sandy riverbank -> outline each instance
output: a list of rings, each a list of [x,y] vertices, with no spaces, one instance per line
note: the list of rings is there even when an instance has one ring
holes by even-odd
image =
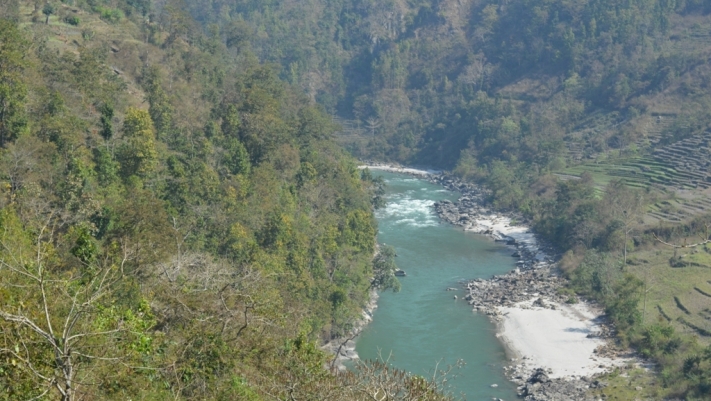
[[[516,303],[514,306],[501,306],[497,308],[500,319],[498,337],[524,361],[525,370],[531,371],[536,368],[543,368],[547,370],[550,378],[561,378],[577,376],[590,377],[624,364],[625,360],[601,357],[596,354],[597,349],[606,345],[607,341],[598,337],[602,330],[602,317],[592,306],[585,303],[571,305],[543,297],[542,300],[547,307],[539,307],[532,304],[538,297],[534,289],[526,301]],[[523,249],[527,251],[530,265],[536,269],[552,263],[552,258],[541,249],[534,235],[527,226],[511,225],[511,218],[504,215],[491,214],[478,216],[467,230],[490,234],[494,236],[513,239],[519,250]]]
[[[527,226],[513,225],[509,216],[493,214],[483,215],[479,214],[466,230],[487,233],[497,238],[512,239],[519,253],[526,259],[520,266],[526,266],[532,271],[551,273],[557,279],[548,281],[541,276],[534,275],[525,293],[519,294],[518,301],[512,305],[503,302],[492,307],[498,312],[494,315],[499,320],[497,337],[511,350],[515,353],[523,366],[519,366],[519,371],[526,375],[541,367],[547,371],[550,378],[592,377],[625,364],[626,360],[599,356],[596,351],[608,344],[606,340],[599,337],[603,329],[604,319],[594,307],[583,302],[570,305],[551,293],[561,286],[565,280],[556,275],[554,259],[541,248],[534,234]],[[544,282],[551,297],[541,296],[540,291],[534,284],[540,285]],[[510,275],[523,279],[531,277],[517,270]]]
[[[633,361],[615,350],[609,338],[612,330],[593,306],[583,302],[572,305],[565,302],[569,299],[557,290],[567,282],[557,269],[552,248],[542,245],[528,226],[521,224],[523,217],[515,213],[502,213],[483,206],[488,193],[482,189],[449,176],[433,175],[429,179],[462,194],[457,202],[442,201],[435,204],[435,209],[440,218],[467,231],[485,234],[516,249],[511,255],[518,258],[515,269],[508,274],[487,280],[476,279],[466,284],[467,294],[466,299],[476,312],[488,315],[497,323],[498,331],[497,336],[513,355],[512,364],[505,368],[508,377],[519,385],[519,394],[529,400],[588,399],[587,389],[604,385],[595,380],[596,375]]]
[[[505,275],[486,280],[474,280],[466,285],[469,293],[466,298],[476,311],[490,315],[499,328],[497,336],[514,355],[511,366],[506,367],[506,374],[519,385],[520,394],[528,400],[549,399],[587,399],[586,389],[597,385],[594,376],[629,362],[608,350],[609,340],[605,340],[610,331],[594,307],[584,303],[572,305],[565,303],[567,296],[562,296],[557,291],[566,280],[558,273],[550,248],[542,246],[528,226],[522,224],[522,217],[514,213],[499,213],[483,206],[487,193],[480,188],[434,171],[417,169],[384,164],[359,167],[407,174],[420,177],[442,185],[448,190],[461,192],[459,202],[442,201],[435,204],[435,210],[440,218],[462,228],[466,231],[480,233],[505,242],[516,250],[512,256],[519,258],[516,269]]]
[[[602,331],[597,316],[586,304],[567,305],[548,301],[546,308],[533,306],[533,300],[517,303],[514,307],[500,307],[499,337],[516,355],[522,362],[524,372],[539,368],[547,370],[549,378],[590,377],[626,363],[624,359],[613,359],[598,355],[596,350],[606,345],[606,341],[596,337]]]
[[[440,171],[434,170],[428,170],[413,168],[406,167],[390,164],[370,164],[366,165],[362,165],[358,166],[359,169],[363,169],[367,168],[371,170],[377,170],[398,173],[406,174],[419,177],[426,177],[432,175],[441,173]]]

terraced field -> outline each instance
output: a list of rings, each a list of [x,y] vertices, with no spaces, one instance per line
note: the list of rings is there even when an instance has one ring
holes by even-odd
[[[663,132],[673,124],[676,118],[676,114],[672,113],[664,113],[656,112],[658,113],[653,113],[642,123],[646,134],[643,139],[644,143],[638,143],[638,145],[650,147],[655,145],[660,142]]]
[[[652,157],[636,157],[627,159],[610,160],[600,163],[582,164],[561,171],[558,173],[578,177],[585,172],[591,174],[598,188],[603,189],[611,180],[623,179],[629,186],[643,188],[651,187],[661,189],[696,189],[701,185],[704,189],[710,184],[702,180],[694,181],[694,177],[683,171],[678,171],[673,167]]]
[[[595,112],[584,118],[578,125],[574,132],[569,133],[565,138],[566,150],[566,157],[577,162],[593,159],[599,154],[590,144],[591,138],[605,137],[621,125],[625,123],[620,114],[615,112],[611,113]]]
[[[679,141],[665,146],[659,146],[649,155],[630,158],[611,159],[596,163],[583,164],[560,171],[558,175],[564,179],[579,177],[585,172],[590,173],[601,192],[610,181],[618,179],[622,180],[631,187],[658,191],[666,199],[651,206],[645,219],[649,224],[657,221],[672,222],[682,222],[698,214],[711,212],[711,157],[711,131],[706,133]],[[660,133],[668,123],[663,123],[664,119],[658,119],[659,123],[655,123],[655,131],[650,132],[649,141],[653,144],[658,143]]]

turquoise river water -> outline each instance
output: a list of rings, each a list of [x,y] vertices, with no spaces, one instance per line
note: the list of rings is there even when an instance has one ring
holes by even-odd
[[[460,281],[475,278],[489,278],[494,274],[502,274],[513,269],[515,260],[510,257],[512,250],[481,235],[466,233],[460,229],[439,221],[432,208],[433,202],[444,199],[456,200],[456,195],[424,180],[403,175],[374,171],[373,174],[383,175],[388,185],[387,206],[376,213],[379,226],[379,242],[393,246],[398,253],[397,263],[408,275],[400,278],[402,288],[399,293],[385,292],[381,295],[372,321],[357,340],[356,349],[361,359],[389,358],[392,365],[410,372],[430,377],[437,363],[441,367],[463,360],[465,364],[449,382],[451,392],[456,396],[469,400],[516,399],[515,386],[504,377],[502,367],[507,363],[504,349],[495,336],[495,327],[486,316],[475,314],[463,298]],[[457,287],[458,291],[445,291],[450,287]],[[455,294],[460,300],[453,300]]]

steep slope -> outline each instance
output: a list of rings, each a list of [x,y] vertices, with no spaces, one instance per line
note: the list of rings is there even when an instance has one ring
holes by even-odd
[[[480,0],[348,1],[212,1],[197,1],[189,8],[199,21],[235,49],[250,48],[259,59],[279,64],[281,76],[340,118],[339,142],[359,157],[439,166],[488,187],[490,203],[499,209],[516,210],[564,254],[561,264],[578,292],[598,300],[618,326],[621,343],[632,344],[659,363],[664,374],[645,383],[656,383],[654,393],[661,397],[708,397],[709,336],[711,330],[699,281],[708,263],[704,246],[687,250],[685,244],[708,240],[709,184],[708,148],[711,69],[707,66],[711,55],[711,9],[706,1],[634,0],[630,1],[586,0],[517,1]],[[621,389],[617,395],[626,400],[631,393]]]
[[[363,366],[361,372],[333,376],[326,368],[329,357],[317,349],[321,342],[350,331],[370,294],[393,271],[374,271],[372,264],[376,230],[371,201],[377,182],[357,170],[355,162],[332,142],[335,126],[319,107],[278,79],[273,70],[257,61],[249,51],[228,53],[220,40],[202,34],[185,10],[167,2],[154,9],[148,1],[85,1],[48,3],[12,0],[0,7],[0,308],[0,400],[35,399],[200,399],[353,399],[391,385],[403,394],[441,400],[434,384],[378,364]]]
[[[675,5],[665,1],[608,2],[604,1],[567,1],[502,3],[494,1],[420,1],[402,2],[311,1],[298,3],[233,1],[193,2],[190,8],[200,21],[220,29],[227,43],[250,43],[258,57],[282,65],[282,76],[343,118],[355,120],[347,126],[351,139],[358,133],[368,143],[353,148],[365,156],[435,164],[453,168],[462,149],[482,163],[513,157],[550,167],[612,149],[620,149],[638,141],[646,135],[644,117],[661,113],[693,115],[704,111],[704,91],[688,96],[689,88],[703,87],[709,49],[704,38],[708,36],[710,24],[704,6],[689,1]],[[505,104],[482,115],[481,100]],[[600,115],[596,120],[585,117],[592,114]],[[516,141],[525,145],[512,150]],[[579,150],[568,154],[565,147]],[[547,146],[533,146],[544,141]]]

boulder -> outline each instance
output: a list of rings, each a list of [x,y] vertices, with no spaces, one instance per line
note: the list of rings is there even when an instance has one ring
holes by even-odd
[[[539,383],[547,383],[551,381],[548,375],[545,370],[541,368],[537,368],[530,377],[527,382],[532,384]]]

